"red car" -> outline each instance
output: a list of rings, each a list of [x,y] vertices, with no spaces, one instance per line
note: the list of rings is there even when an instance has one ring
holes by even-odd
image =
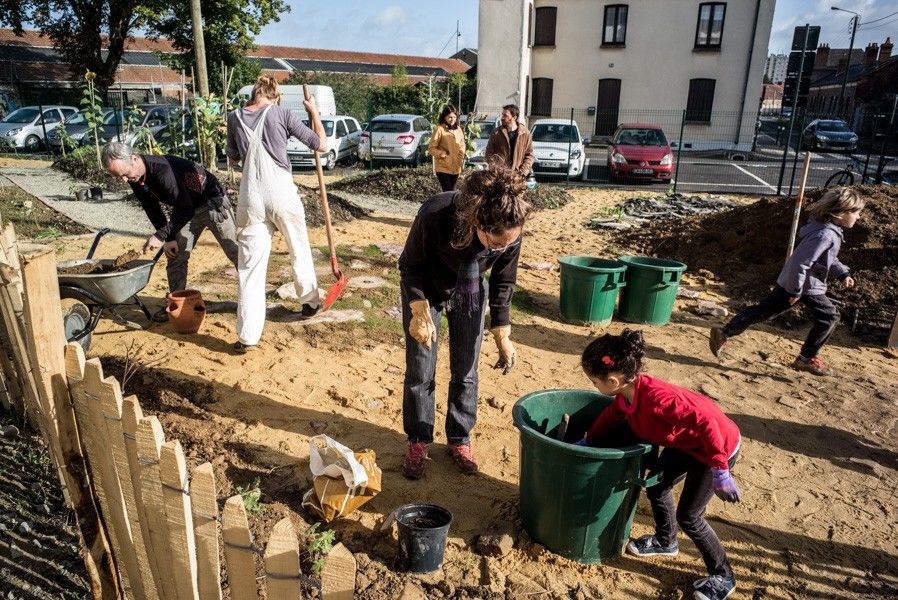
[[[608,166],[611,180],[626,178],[660,180],[669,184],[675,169],[674,157],[669,143],[661,127],[656,124],[620,124],[612,137],[608,150]]]

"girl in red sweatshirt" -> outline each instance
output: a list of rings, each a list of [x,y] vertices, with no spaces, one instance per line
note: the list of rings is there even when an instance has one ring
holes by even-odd
[[[646,489],[656,524],[656,533],[629,541],[627,551],[640,557],[673,556],[678,553],[677,523],[696,545],[707,567],[709,576],[694,582],[694,597],[698,600],[724,600],[735,590],[735,579],[720,540],[704,518],[706,506],[715,494],[726,502],[738,502],[742,497],[730,471],[737,459],[740,442],[740,430],[710,398],[641,373],[645,344],[641,332],[625,329],[619,336],[607,334],[592,341],[583,352],[581,362],[585,372],[599,392],[616,397],[590,427],[580,445],[601,445],[603,437],[625,422],[641,441],[664,447],[659,457],[659,467],[663,472],[662,481]],[[672,487],[686,478],[678,505],[674,507]]]

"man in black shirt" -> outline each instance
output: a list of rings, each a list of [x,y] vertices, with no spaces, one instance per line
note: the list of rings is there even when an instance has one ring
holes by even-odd
[[[206,228],[210,229],[230,261],[237,266],[238,250],[236,242],[236,222],[224,189],[215,176],[196,163],[176,156],[164,155],[135,154],[129,145],[119,142],[111,142],[102,149],[102,164],[112,175],[129,183],[134,193],[156,230],[145,242],[143,252],[152,251],[162,247],[168,260],[167,271],[170,291],[184,290],[187,285],[188,260],[199,237]],[[167,320],[164,308],[154,315],[155,320]],[[171,205],[171,217],[167,218],[161,204]]]

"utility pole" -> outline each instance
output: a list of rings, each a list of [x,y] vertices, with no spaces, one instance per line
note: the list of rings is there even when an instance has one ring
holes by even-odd
[[[457,20],[455,43],[455,52],[457,56],[459,49],[460,30],[459,27],[461,21]],[[458,99],[457,110],[462,111],[461,105],[462,85],[463,84],[459,83],[458,94]]]
[[[841,85],[838,106],[838,114],[843,116],[844,106],[844,99],[853,48],[853,47],[860,14],[833,6],[832,5],[831,10],[846,12],[854,15],[851,21],[852,30],[846,65]]]
[[[209,95],[209,90],[202,22],[201,7],[200,0],[191,0],[191,13],[193,33],[197,80],[196,84],[200,95],[205,97]]]

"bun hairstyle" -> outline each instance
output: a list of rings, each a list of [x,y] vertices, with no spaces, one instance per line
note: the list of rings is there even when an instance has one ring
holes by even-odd
[[[633,380],[642,370],[642,360],[645,355],[646,346],[642,332],[625,328],[620,335],[607,334],[595,339],[587,345],[583,352],[581,359],[581,366],[589,378],[606,379],[609,373],[616,372],[622,373],[628,382]]]
[[[460,186],[455,230],[453,236],[452,247],[458,249],[466,248],[471,242],[477,228],[492,234],[498,234],[523,225],[532,206],[523,198],[527,183],[518,173],[503,165],[495,164],[486,169],[475,171],[466,177]]]
[[[281,95],[278,82],[273,76],[260,75],[257,79],[252,91],[252,102],[259,98],[266,98],[274,102],[278,101]]]

